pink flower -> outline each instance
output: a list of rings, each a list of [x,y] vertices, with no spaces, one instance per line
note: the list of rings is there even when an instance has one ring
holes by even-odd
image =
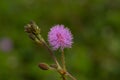
[[[59,48],[63,50],[65,48],[71,48],[71,46],[73,42],[72,40],[73,40],[72,34],[71,33],[69,29],[64,27],[64,25],[57,25],[55,26],[54,26],[51,28],[49,33],[48,34],[48,38],[49,44],[54,48],[52,49],[57,50]]]

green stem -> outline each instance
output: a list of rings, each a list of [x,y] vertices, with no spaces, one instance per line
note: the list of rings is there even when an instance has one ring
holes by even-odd
[[[64,51],[62,50],[61,58],[63,67],[63,69],[66,73],[66,67],[65,60]]]
[[[50,55],[54,61],[58,68],[59,69],[61,69],[61,67],[56,58],[53,52],[49,47],[42,37],[40,36],[42,35],[38,35],[36,36],[40,41],[41,42],[43,43],[43,46],[45,46],[49,52],[50,54]]]
[[[68,76],[73,80],[78,80],[76,78],[71,75],[71,74],[67,72],[65,61],[64,51],[62,49],[62,56],[61,54],[62,61],[63,69],[65,73],[64,75],[63,73],[63,80],[66,80],[66,74]]]
[[[66,67],[65,60],[64,51],[62,49],[61,58],[63,70],[63,72],[62,76],[63,80],[67,80],[66,75]]]
[[[59,70],[60,68],[61,70],[61,67],[56,58],[54,54],[53,53],[53,52],[48,46],[45,42],[42,44],[46,47],[50,54],[56,64]]]

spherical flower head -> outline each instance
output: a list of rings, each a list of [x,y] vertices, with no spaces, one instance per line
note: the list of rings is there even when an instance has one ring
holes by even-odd
[[[50,45],[52,46],[53,50],[56,50],[60,48],[62,50],[65,48],[71,48],[73,41],[72,42],[73,38],[72,35],[69,29],[64,27],[64,25],[56,25],[51,28],[49,33],[48,34],[48,40]]]

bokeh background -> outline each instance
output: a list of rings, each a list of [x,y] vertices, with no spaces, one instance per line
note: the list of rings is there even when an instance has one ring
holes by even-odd
[[[49,64],[53,64],[53,61],[48,53],[45,48],[41,46],[37,46],[33,41],[29,39],[27,35],[24,31],[24,26],[30,22],[32,20],[33,20],[38,24],[41,29],[41,33],[42,35],[45,39],[47,42],[47,36],[48,32],[53,25],[58,24],[63,24],[68,27],[71,31],[74,37],[74,43],[72,48],[70,49],[65,49],[66,62],[67,66],[69,72],[79,80],[120,80],[120,0],[0,0],[0,80],[60,80],[60,75],[53,71],[44,71],[40,69],[39,70],[38,64],[41,62],[45,62]],[[60,59],[60,51],[55,51],[55,55]]]

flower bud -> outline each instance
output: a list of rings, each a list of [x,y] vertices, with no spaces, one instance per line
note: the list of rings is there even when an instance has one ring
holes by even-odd
[[[40,33],[40,29],[35,22],[31,21],[30,23],[25,26],[25,32],[34,34],[35,35],[41,34]]]
[[[39,68],[43,69],[41,70],[46,70],[50,69],[49,65],[45,63],[41,63],[37,66],[39,66]]]
[[[33,32],[31,30],[31,28],[30,24],[28,24],[23,28],[25,28],[25,32],[29,33]]]
[[[40,29],[33,20],[32,22],[31,20],[30,24],[32,32],[32,33],[36,34],[40,34]]]
[[[34,37],[36,36],[31,33],[28,34],[28,35],[30,39],[35,40],[36,37]]]

